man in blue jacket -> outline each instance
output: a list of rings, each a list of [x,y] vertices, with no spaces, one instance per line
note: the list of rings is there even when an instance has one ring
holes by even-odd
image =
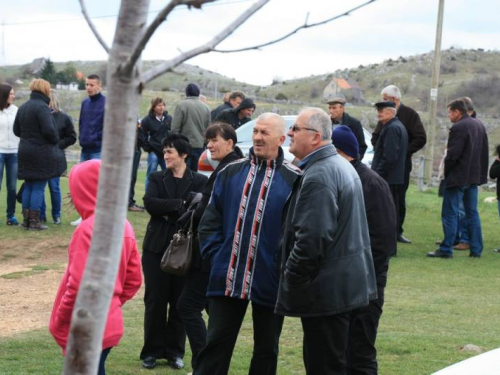
[[[285,202],[300,171],[285,160],[281,146],[285,139],[285,121],[277,114],[265,113],[259,116],[253,129],[253,145],[249,157],[233,162],[220,171],[213,187],[211,199],[199,226],[199,234],[202,256],[210,261],[211,267],[207,293],[210,311],[206,346],[199,354],[195,371],[196,375],[223,375],[228,373],[232,354],[248,305],[251,300],[254,335],[254,349],[249,374],[262,375],[276,375],[279,339],[284,317],[273,314],[278,288],[279,251],[281,218]]]
[[[105,99],[101,92],[101,79],[97,74],[91,74],[86,79],[86,90],[88,97],[82,102],[81,107],[79,125],[79,141],[82,148],[80,162],[101,158],[101,151],[103,132],[104,119]]]

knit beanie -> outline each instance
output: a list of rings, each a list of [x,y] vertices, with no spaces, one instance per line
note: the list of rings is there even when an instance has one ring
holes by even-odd
[[[256,109],[256,106],[253,100],[249,98],[245,98],[235,110],[237,112],[243,109],[252,108]]]
[[[332,140],[335,147],[354,159],[359,159],[359,145],[357,139],[354,134],[349,127],[345,125],[337,126],[333,131],[332,136]]]
[[[199,88],[196,84],[192,83],[188,84],[185,91],[186,91],[186,96],[189,97],[199,97],[200,93],[200,89]]]

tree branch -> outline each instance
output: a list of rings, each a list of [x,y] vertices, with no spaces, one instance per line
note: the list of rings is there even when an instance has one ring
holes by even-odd
[[[198,9],[201,9],[202,5],[211,2],[218,1],[216,0],[172,0],[159,12],[153,21],[149,26],[135,48],[133,53],[123,66],[123,69],[126,71],[133,68],[135,64],[140,57],[147,44],[158,28],[166,19],[169,14],[174,10],[174,8],[180,5],[187,5],[189,9],[192,6]]]
[[[95,26],[89,16],[87,12],[87,11],[84,0],[79,0],[79,1],[83,15],[87,22],[91,30],[99,42],[107,53],[109,54],[109,48],[106,43],[100,35],[97,30]]]
[[[142,74],[142,82],[147,83],[176,66],[191,58],[214,50],[215,47],[229,36],[240,26],[252,16],[256,12],[269,2],[269,0],[259,0],[255,3],[228,26],[211,40],[207,43],[181,54],[174,59],[168,60]]]
[[[322,21],[316,23],[308,24],[309,12],[307,15],[305,23],[301,26],[298,27],[287,34],[277,39],[259,45],[237,49],[229,50],[222,50],[214,49],[213,52],[226,53],[232,53],[244,51],[251,50],[259,49],[282,41],[286,39],[295,34],[302,29],[310,28],[322,25],[333,21],[342,17],[348,16],[351,13],[372,3],[377,0],[370,0],[343,13]]]

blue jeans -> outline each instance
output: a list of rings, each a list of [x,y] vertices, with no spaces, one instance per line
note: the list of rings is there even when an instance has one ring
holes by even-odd
[[[60,218],[61,214],[61,205],[62,197],[60,187],[60,177],[56,177],[48,180],[48,184],[51,198],[52,209],[51,211],[53,220],[56,220],[56,218]],[[46,210],[45,197],[44,197],[41,208],[41,212],[40,217],[46,220]]]
[[[104,349],[103,349],[101,353],[98,369],[98,374],[96,375],[105,375],[105,363],[106,359],[112,348],[112,347]]]
[[[16,195],[17,176],[18,170],[18,160],[17,153],[0,153],[0,190],[2,185],[4,167],[6,171],[7,204],[7,217],[9,218],[15,215]]]
[[[162,171],[165,171],[166,167],[165,161],[162,157],[161,160],[154,152],[150,152],[149,154],[148,152],[147,165],[147,171],[145,183],[145,188],[147,192],[147,190],[149,182],[149,175],[152,173],[157,171],[158,167],[159,166],[160,166]]]
[[[82,149],[80,160],[80,162],[82,162],[94,159],[101,159],[101,151],[91,150],[93,151],[83,151]]]
[[[24,184],[24,188],[22,196],[22,205],[23,209],[28,209],[34,211],[40,211],[42,205],[44,194],[45,187],[48,180],[26,180]]]
[[[467,217],[465,213],[465,209],[464,207],[463,200],[459,202],[459,221],[458,228],[455,240],[455,243],[462,243],[469,244],[469,230]]]
[[[483,243],[480,218],[477,210],[478,198],[478,189],[477,185],[466,185],[468,186],[445,189],[442,207],[442,216],[441,214],[444,235],[444,239],[440,246],[441,252],[449,253],[453,253],[453,243],[458,229],[459,221],[459,203],[463,200],[465,213],[469,226],[469,241],[471,253],[478,255],[482,253],[483,247]]]
[[[192,155],[188,158],[187,163],[188,167],[193,171],[197,172],[198,170],[198,162],[200,157],[204,150],[204,148],[193,148],[191,154]]]

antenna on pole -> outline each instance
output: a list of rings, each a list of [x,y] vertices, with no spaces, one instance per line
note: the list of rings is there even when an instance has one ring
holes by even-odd
[[[2,44],[0,60],[0,65],[5,65],[6,58],[5,49],[5,21],[2,21]]]

